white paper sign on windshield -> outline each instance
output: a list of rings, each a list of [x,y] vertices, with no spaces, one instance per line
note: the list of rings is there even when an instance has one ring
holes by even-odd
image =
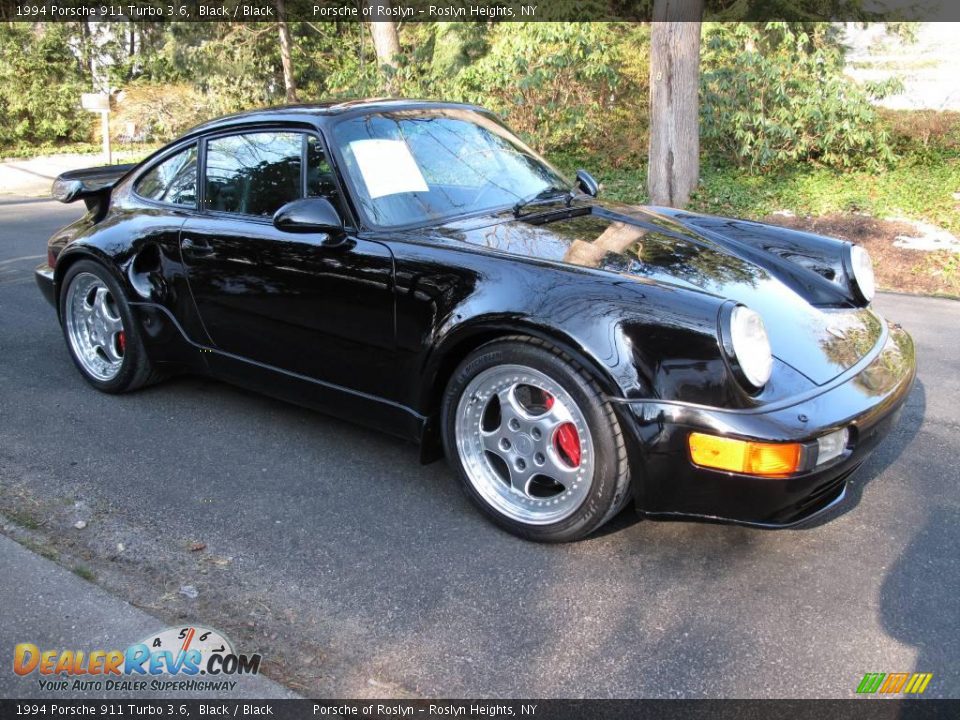
[[[427,192],[429,188],[406,143],[402,140],[374,139],[351,141],[350,146],[358,165],[371,199],[394,194],[413,192]]]

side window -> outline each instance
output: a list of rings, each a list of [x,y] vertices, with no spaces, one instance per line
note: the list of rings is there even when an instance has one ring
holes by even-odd
[[[308,136],[307,160],[306,197],[323,197],[330,201],[340,214],[341,218],[345,218],[343,206],[340,199],[332,167],[329,162],[321,142],[315,136]]]
[[[193,145],[162,162],[139,179],[135,187],[136,193],[147,199],[195,208],[197,201],[197,146]]]
[[[285,203],[301,197],[301,175],[303,134],[294,132],[259,132],[212,139],[207,142],[205,190],[205,209],[265,216],[270,216]]]

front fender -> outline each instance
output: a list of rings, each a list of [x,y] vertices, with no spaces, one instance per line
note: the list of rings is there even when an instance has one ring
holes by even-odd
[[[435,389],[444,387],[455,369],[473,350],[493,340],[518,335],[536,338],[553,345],[590,371],[605,393],[617,396],[622,395],[622,389],[612,368],[601,360],[593,343],[588,343],[562,328],[548,323],[542,319],[510,313],[486,313],[461,322],[452,323],[439,332],[434,345],[426,357],[422,371],[424,381],[420,407],[429,409],[428,413],[438,409],[440,395]],[[616,342],[616,337],[610,337],[610,346],[599,354],[609,357],[616,352],[611,345]]]
[[[429,413],[436,409],[436,386],[444,384],[457,365],[477,346],[494,339],[518,333],[550,342],[590,371],[608,396],[625,399],[651,398],[686,399],[693,397],[724,405],[734,401],[729,385],[731,380],[723,360],[717,335],[717,319],[724,300],[701,293],[649,285],[630,280],[609,280],[590,274],[574,273],[572,279],[544,285],[524,310],[489,307],[490,298],[502,297],[499,293],[485,293],[482,310],[470,312],[478,304],[470,297],[451,310],[436,330],[429,354],[425,357],[422,371],[424,394],[419,405]]]
[[[755,262],[765,267],[782,281],[816,306],[863,306],[851,288],[851,271],[848,259],[852,242],[772,225],[745,220],[703,215],[682,211],[657,210],[707,238],[729,245]]]

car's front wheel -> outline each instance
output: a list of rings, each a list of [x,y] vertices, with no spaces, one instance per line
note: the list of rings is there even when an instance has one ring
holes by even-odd
[[[526,539],[561,543],[582,538],[603,524],[625,505],[629,492],[629,470],[621,429],[612,408],[592,376],[567,355],[540,341],[527,338],[509,338],[482,346],[465,359],[451,377],[443,403],[443,437],[446,454],[456,469],[468,497],[498,525]]]
[[[87,381],[102,392],[116,393],[134,390],[158,379],[145,350],[140,334],[119,284],[101,264],[91,260],[80,260],[68,269],[61,284],[63,289],[60,295],[60,315],[64,334],[72,359]]]

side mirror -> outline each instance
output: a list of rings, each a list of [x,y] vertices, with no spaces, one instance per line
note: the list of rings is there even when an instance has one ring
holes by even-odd
[[[327,199],[320,197],[312,197],[292,201],[282,206],[273,216],[273,223],[276,228],[285,232],[298,233],[326,233],[339,238],[343,233],[343,222],[334,206]]]
[[[596,197],[599,192],[599,184],[590,173],[583,169],[579,169],[576,173],[576,185],[579,190],[592,197]]]

